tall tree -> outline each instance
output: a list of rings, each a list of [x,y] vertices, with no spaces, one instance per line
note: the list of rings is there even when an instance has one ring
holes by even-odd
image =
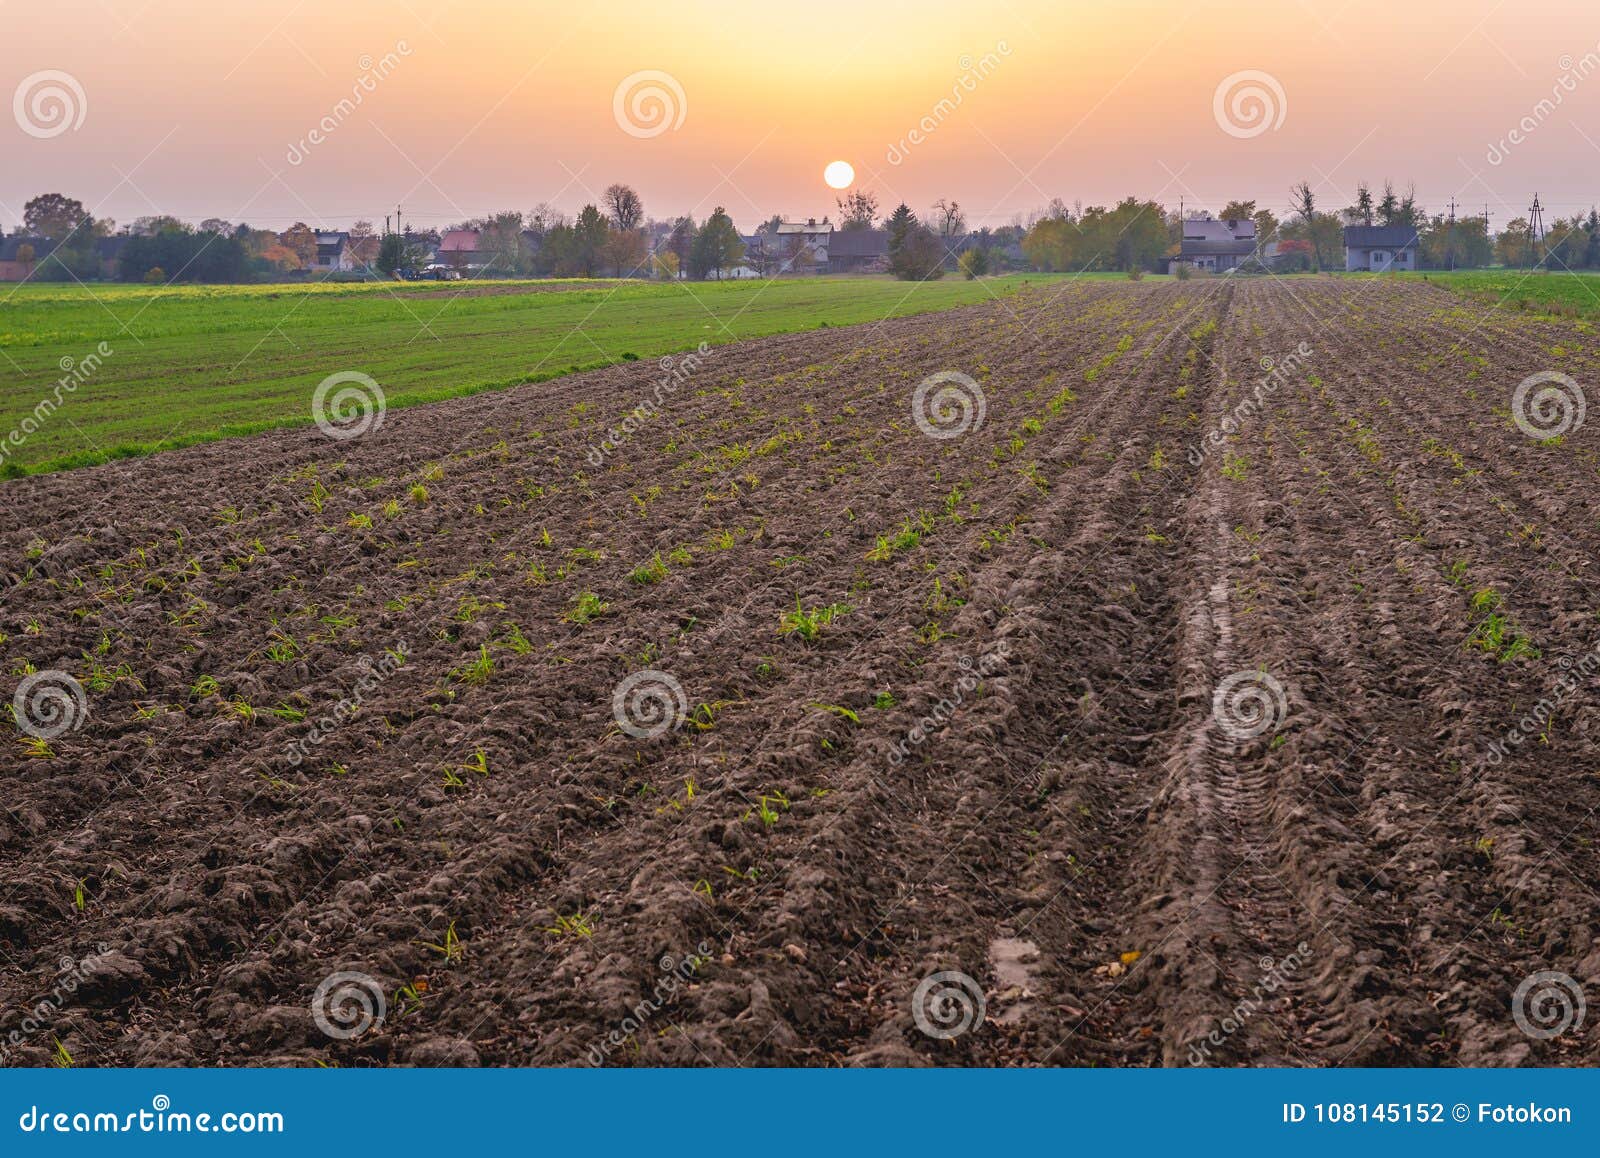
[[[692,276],[703,278],[714,273],[720,279],[723,270],[738,264],[744,253],[744,244],[724,208],[718,205],[696,234],[691,252],[690,268]]]
[[[1374,202],[1371,188],[1364,180],[1358,184],[1356,203],[1346,210],[1346,214],[1354,220],[1360,221],[1363,225],[1371,226],[1373,222],[1374,208]]]
[[[641,198],[630,186],[615,182],[605,190],[604,201],[611,224],[618,230],[626,232],[639,228],[644,219],[644,206]]]
[[[580,212],[573,227],[575,244],[573,258],[576,264],[586,277],[593,277],[602,260],[601,251],[605,243],[609,227],[606,219],[594,204],[586,204]]]
[[[376,267],[385,275],[393,276],[397,270],[404,267],[406,259],[405,246],[401,233],[390,232],[383,235],[379,247],[376,259]]]
[[[957,201],[941,198],[935,202],[930,213],[930,224],[940,237],[948,239],[964,233],[966,228],[965,216]]]
[[[888,232],[888,249],[891,259],[903,244],[910,230],[916,226],[917,220],[915,215],[908,205],[901,202],[886,221]]]
[[[675,220],[666,246],[677,257],[677,269],[681,272],[688,271],[691,264],[691,253],[697,228],[693,218],[689,216],[681,216]]]
[[[296,222],[279,234],[279,242],[294,253],[303,267],[311,265],[315,260],[317,253],[317,245],[315,233],[303,222]]]
[[[845,231],[871,228],[877,215],[879,206],[877,196],[868,190],[856,189],[837,198],[836,202],[841,214],[840,230]]]
[[[490,214],[478,224],[477,261],[481,267],[481,276],[504,277],[525,273],[528,268],[528,259],[521,236],[523,217],[521,211],[505,210]]]
[[[1311,241],[1313,246],[1313,261],[1314,269],[1321,271],[1321,252],[1317,242],[1315,225],[1316,213],[1314,192],[1307,181],[1303,181],[1291,189],[1294,209],[1300,216],[1305,239]]]
[[[571,225],[568,215],[549,202],[545,201],[538,204],[527,214],[525,219],[527,227],[542,238],[547,232],[558,227]]]
[[[629,229],[611,228],[608,232],[601,248],[601,256],[606,265],[612,269],[615,276],[634,275],[645,262],[648,250],[644,232],[639,229]]]
[[[81,201],[56,193],[47,193],[33,198],[25,203],[23,217],[25,228],[31,234],[47,237],[59,242],[92,222]]]
[[[1377,215],[1382,226],[1390,226],[1399,224],[1398,217],[1400,210],[1400,201],[1395,191],[1392,181],[1386,180],[1382,197],[1377,206]]]

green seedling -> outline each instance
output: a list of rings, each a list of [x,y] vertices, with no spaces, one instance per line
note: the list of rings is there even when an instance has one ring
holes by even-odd
[[[420,942],[421,946],[439,953],[447,964],[457,963],[464,958],[464,947],[456,932],[456,925],[453,920],[447,928],[442,943]]]
[[[577,596],[573,608],[566,617],[567,621],[583,625],[602,615],[609,609],[610,605],[594,593],[585,591]]]
[[[557,936],[566,937],[580,936],[585,937],[593,936],[592,915],[587,915],[578,910],[570,915],[558,915],[555,926],[546,927],[546,932]]]
[[[780,621],[779,630],[781,634],[797,636],[808,643],[817,639],[824,628],[850,611],[850,607],[845,604],[836,603],[820,609],[804,610],[798,595],[794,612],[785,612]]]
[[[812,703],[807,706],[834,714],[855,724],[860,725],[859,715],[854,711],[844,706],[819,703]]]

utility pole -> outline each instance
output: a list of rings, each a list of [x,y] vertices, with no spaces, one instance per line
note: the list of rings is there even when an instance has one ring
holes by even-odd
[[[1539,262],[1538,249],[1544,235],[1543,222],[1543,209],[1541,205],[1539,195],[1536,193],[1529,211],[1530,263],[1530,268],[1534,268]]]
[[[1455,230],[1457,203],[1452,195],[1449,208],[1449,221],[1447,233],[1447,247],[1449,255],[1449,267],[1452,272],[1456,269]]]

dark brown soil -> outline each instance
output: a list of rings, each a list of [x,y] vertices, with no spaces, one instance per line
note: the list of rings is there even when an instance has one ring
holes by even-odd
[[[59,1042],[78,1065],[247,1064],[1596,1064],[1598,1038],[1581,1023],[1546,1041],[1517,1028],[1512,992],[1541,969],[1600,981],[1596,912],[1600,668],[1581,663],[1597,647],[1595,427],[1540,444],[1507,418],[1517,381],[1550,368],[1594,381],[1600,353],[1585,328],[1486,312],[1419,282],[1061,283],[987,306],[715,349],[620,447],[595,449],[664,375],[650,362],[400,412],[355,441],[290,431],[4,485],[0,523],[0,691],[9,698],[30,666],[67,671],[87,688],[88,718],[45,747],[0,734],[0,1046],[12,1064],[49,1064]],[[955,370],[981,384],[986,421],[957,439],[928,438],[912,419],[912,391],[930,373]],[[642,669],[669,672],[683,687],[690,718],[654,739],[618,727],[613,689]],[[967,973],[987,999],[984,1022],[949,1040],[919,1030],[912,997],[926,976]],[[319,983],[340,970],[373,978],[388,1014],[357,1037],[329,1037],[312,1014]],[[1284,690],[1277,726],[1238,739],[1221,725],[1212,697],[1229,675],[1261,672]],[[1205,439],[1303,341],[1311,351],[1218,446]],[[809,642],[779,629],[796,604],[848,606]],[[1543,698],[1542,734],[1489,752]],[[586,623],[575,611],[584,592],[609,605]]]

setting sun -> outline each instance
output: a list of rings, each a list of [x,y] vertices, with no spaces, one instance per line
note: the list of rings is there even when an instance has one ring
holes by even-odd
[[[824,179],[831,188],[838,189],[844,189],[853,184],[855,177],[854,169],[847,161],[837,160],[828,164],[824,171]]]

